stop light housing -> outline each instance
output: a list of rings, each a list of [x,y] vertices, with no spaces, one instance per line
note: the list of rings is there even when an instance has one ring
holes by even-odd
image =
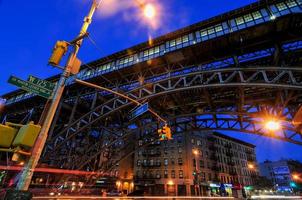
[[[33,146],[39,133],[41,129],[41,126],[39,125],[34,125],[33,122],[28,123],[30,124],[24,125],[19,129],[19,130],[16,137],[15,138],[12,145],[14,146],[18,146],[28,148],[34,147]]]
[[[163,131],[167,139],[167,140],[171,140],[172,138],[171,130],[170,127],[169,128],[166,124],[163,128]]]
[[[9,148],[11,145],[18,131],[19,130],[13,127],[7,126],[9,125],[4,125],[0,124],[0,147]]]
[[[161,129],[158,129],[158,133],[160,137],[161,142],[163,140],[168,140],[172,139],[171,130],[167,125],[163,125],[165,126]]]
[[[51,56],[48,62],[49,64],[54,66],[58,66],[63,56],[64,56],[68,49],[68,43],[65,41],[57,41],[57,42],[54,48]]]

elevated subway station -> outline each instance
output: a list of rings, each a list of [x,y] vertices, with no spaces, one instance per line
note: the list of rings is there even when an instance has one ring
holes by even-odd
[[[290,123],[301,102],[301,51],[302,47],[301,30],[301,0],[275,1],[261,1],[198,23],[182,29],[154,39],[151,45],[146,42],[82,66],[81,72],[67,80],[64,97],[61,101],[49,134],[49,138],[40,162],[59,168],[78,170],[98,171],[110,174],[121,158],[129,158],[136,151],[134,143],[136,136],[157,138],[158,121],[150,113],[129,121],[128,113],[136,106],[129,101],[106,92],[93,89],[74,83],[76,78],[97,84],[125,94],[141,102],[148,101],[150,106],[168,120],[174,134],[185,133],[191,130],[210,131],[228,130],[259,135],[302,145],[301,133]],[[31,121],[38,123],[47,101],[33,94],[18,90],[2,96],[6,99],[5,111],[1,114],[1,120],[17,123]],[[277,116],[283,119],[282,130],[275,134],[268,133],[261,124],[266,116]],[[60,76],[49,77],[49,81],[56,82]],[[4,154],[0,159],[6,159]]]

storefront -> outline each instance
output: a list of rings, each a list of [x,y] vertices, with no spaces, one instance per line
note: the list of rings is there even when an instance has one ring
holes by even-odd
[[[211,183],[209,184],[210,188],[211,196],[219,195],[220,196],[232,196],[232,191],[233,185],[231,184],[223,184]]]

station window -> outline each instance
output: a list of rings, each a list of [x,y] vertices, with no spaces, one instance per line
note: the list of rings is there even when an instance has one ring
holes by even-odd
[[[236,25],[240,25],[244,23],[243,17],[239,17],[235,19]]]
[[[153,48],[152,48],[144,51],[143,54],[144,59],[146,57],[153,56],[151,55],[158,54],[160,51],[160,47],[158,46]]]
[[[185,36],[180,37],[174,40],[169,41],[169,47],[175,47],[175,46],[183,44],[189,42],[189,35],[185,35]]]
[[[260,19],[262,17],[260,12],[258,11],[254,12],[253,11],[252,15],[255,20]]]
[[[286,3],[289,8],[291,8],[297,6],[297,3],[293,0],[289,0],[291,1],[287,1]]]
[[[276,8],[277,7],[279,11],[282,11],[287,9],[287,7],[285,3],[281,2],[281,3],[276,4]]]
[[[119,60],[119,65],[124,65],[134,61],[134,56],[130,56]]]

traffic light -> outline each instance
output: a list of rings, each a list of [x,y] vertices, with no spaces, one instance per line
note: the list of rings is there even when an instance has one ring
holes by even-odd
[[[63,56],[64,56],[68,49],[68,43],[65,41],[57,41],[52,53],[52,54],[48,62],[49,64],[54,66],[58,66]]]
[[[165,126],[161,129],[158,129],[158,133],[160,137],[161,142],[163,140],[168,140],[172,139],[171,130],[167,125],[163,125]]]
[[[9,148],[11,145],[18,131],[18,129],[13,127],[7,126],[9,125],[4,125],[0,124],[0,147]]]
[[[172,139],[172,136],[170,126],[169,128],[166,124],[163,128],[163,131],[166,136],[167,139],[170,140]]]
[[[14,140],[12,145],[16,147],[16,146],[28,148],[34,147],[33,146],[40,131],[41,127],[40,125],[36,125],[32,122],[28,123],[30,124],[24,125],[19,129],[19,130],[17,135]]]

